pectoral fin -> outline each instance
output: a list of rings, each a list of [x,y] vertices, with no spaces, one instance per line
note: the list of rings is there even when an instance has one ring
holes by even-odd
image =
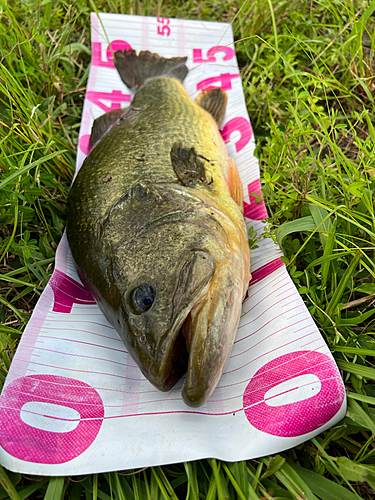
[[[238,205],[242,213],[244,212],[243,203],[243,187],[236,164],[233,158],[229,157],[226,175],[227,180],[231,195]]]
[[[173,144],[170,155],[173,168],[178,178],[182,185],[190,187],[194,187],[198,181],[206,185],[208,184],[204,164],[200,156],[196,152],[194,148],[183,148],[181,142],[177,142]]]

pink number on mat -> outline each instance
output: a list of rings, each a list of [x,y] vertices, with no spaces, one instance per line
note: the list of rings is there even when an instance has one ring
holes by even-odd
[[[210,84],[219,83],[223,90],[231,90],[232,88],[231,80],[240,77],[240,74],[221,73],[219,76],[211,77],[206,79],[202,81],[197,84],[197,90],[208,89],[212,89],[217,87],[217,85],[213,86]]]
[[[248,185],[248,194],[249,192],[250,203],[244,202],[244,213],[245,217],[255,220],[262,220],[268,217],[267,209],[264,202],[261,198],[261,187],[260,180],[258,179]]]
[[[232,48],[225,46],[214,46],[207,51],[207,59],[202,58],[202,49],[193,49],[193,62],[196,63],[212,62],[216,62],[215,54],[223,51],[224,55],[223,60],[225,61],[233,58],[235,54],[234,50]]]
[[[333,360],[327,355],[314,351],[299,351],[283,355],[266,364],[255,373],[245,390],[243,398],[244,411],[247,418],[254,427],[268,434],[283,437],[296,437],[318,429],[334,417],[341,407],[345,396],[345,391],[337,368]],[[297,402],[276,406],[269,405],[265,399],[266,392],[282,383],[303,375],[315,375],[319,379],[321,386],[320,391],[312,396]]]
[[[55,299],[54,302],[53,311],[65,313],[70,313],[73,305],[75,303],[79,304],[92,305],[96,304],[92,296],[85,287],[64,273],[58,270],[55,270],[49,282],[53,290]]]
[[[116,40],[111,43],[112,49],[108,46],[106,51],[107,61],[102,60],[102,46],[101,42],[92,42],[92,65],[95,66],[114,68],[112,50],[114,54],[117,50],[132,50],[132,46],[125,41],[121,40]]]
[[[169,26],[168,25],[170,24],[170,20],[167,18],[162,18],[158,17],[156,21],[160,24],[157,27],[157,33],[160,35],[169,37],[171,33],[171,30]]]
[[[59,464],[69,461],[83,453],[94,441],[101,427],[104,416],[104,407],[101,397],[94,388],[83,382],[75,379],[59,376],[42,374],[25,376],[17,379],[5,388],[0,399],[2,403],[0,407],[0,445],[11,455],[21,460],[37,463],[52,464]],[[66,432],[42,430],[25,423],[21,417],[22,408],[29,402],[39,403],[50,403],[75,410],[80,416],[79,422],[75,429]],[[39,415],[51,419],[51,427],[53,430],[53,420],[65,420],[55,416],[51,417]],[[32,407],[37,408],[37,404]]]
[[[97,105],[106,112],[108,112],[114,109],[119,109],[122,102],[131,102],[131,95],[122,93],[123,92],[118,90],[114,90],[111,92],[103,92],[87,91],[86,95],[87,99]],[[111,101],[111,106],[108,106],[102,102],[104,100]]]
[[[227,122],[221,131],[221,134],[223,138],[225,143],[229,143],[230,141],[231,134],[237,130],[240,134],[240,138],[235,142],[236,151],[239,152],[249,143],[253,134],[250,122],[246,119],[242,117],[236,117]]]

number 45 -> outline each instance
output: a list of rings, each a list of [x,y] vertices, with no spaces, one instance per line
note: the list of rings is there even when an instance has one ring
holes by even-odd
[[[165,36],[169,36],[171,32],[170,27],[168,26],[170,22],[170,20],[166,18],[157,18],[157,22],[160,23],[157,28],[157,33],[160,35]]]

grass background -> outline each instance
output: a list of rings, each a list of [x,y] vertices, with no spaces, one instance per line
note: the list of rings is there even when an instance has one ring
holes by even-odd
[[[2,386],[18,342],[35,304],[52,273],[55,251],[64,229],[66,196],[73,174],[83,100],[90,62],[89,12],[93,11],[224,21],[232,23],[247,106],[254,129],[262,173],[262,187],[270,217],[269,237],[276,238],[283,248],[289,272],[336,359],[346,385],[349,405],[346,417],[340,424],[310,441],[280,455],[236,463],[205,460],[176,465],[72,478],[48,478],[28,477],[0,469],[0,499],[120,499],[133,500],[184,499],[298,499],[345,500],[375,498],[375,333],[373,317],[375,310],[375,215],[373,206],[375,182],[375,33],[375,1],[309,0],[246,0],[242,1],[196,0],[100,1],[44,0],[0,1],[0,382]],[[258,235],[250,234],[250,245],[257,245]]]

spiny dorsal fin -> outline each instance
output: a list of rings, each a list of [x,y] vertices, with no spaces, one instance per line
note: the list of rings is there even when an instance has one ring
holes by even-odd
[[[113,125],[123,116],[126,110],[119,108],[120,109],[115,109],[102,115],[95,120],[92,126],[89,144],[90,150],[97,144]]]
[[[228,95],[224,90],[219,87],[215,88],[216,89],[203,90],[198,96],[195,101],[200,107],[204,109],[213,116],[218,125],[223,121],[228,100]]]
[[[186,64],[187,57],[179,57],[165,58],[149,51],[142,51],[137,55],[135,50],[116,50],[114,60],[116,69],[124,83],[131,89],[137,89],[142,86],[147,79],[164,76],[169,76],[174,77],[183,82],[188,72]]]
[[[170,155],[173,168],[178,178],[182,185],[192,187],[199,181],[206,185],[208,184],[204,164],[201,160],[199,154],[198,156],[194,148],[183,148],[181,142],[175,142],[171,149]]]
[[[213,116],[213,117],[219,126],[222,121],[225,113],[228,97],[227,93],[219,87],[214,89],[203,90],[198,96],[195,102]]]

